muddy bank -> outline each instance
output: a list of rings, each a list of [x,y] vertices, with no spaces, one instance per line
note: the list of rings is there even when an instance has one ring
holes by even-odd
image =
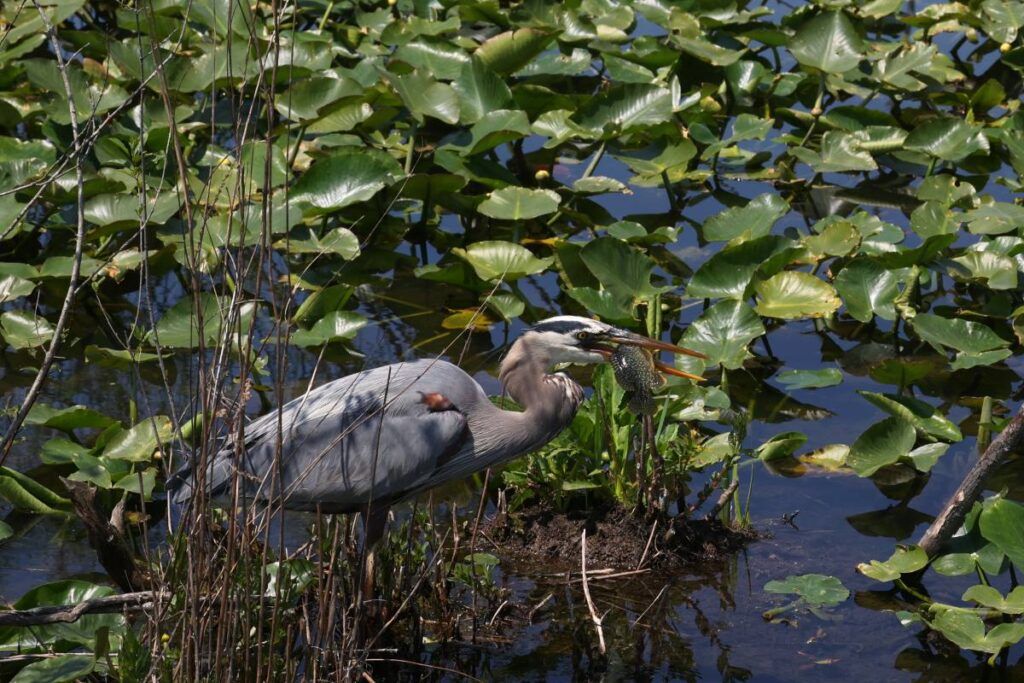
[[[629,570],[640,568],[667,569],[714,562],[726,558],[759,537],[759,532],[750,528],[732,528],[717,520],[664,519],[648,523],[618,505],[585,510],[562,512],[546,507],[533,507],[506,517],[498,516],[487,524],[486,533],[497,546],[497,550],[515,560],[542,561],[557,570],[579,570],[581,562],[581,533],[587,531],[587,569],[606,569]]]

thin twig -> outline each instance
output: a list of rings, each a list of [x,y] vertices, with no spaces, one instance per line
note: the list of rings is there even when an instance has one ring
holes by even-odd
[[[583,529],[581,539],[581,568],[583,589],[588,608],[598,636],[599,644],[599,651],[602,655],[606,655],[606,647],[604,639],[602,624],[602,618],[598,616],[589,590],[589,586],[586,568],[586,529]]]
[[[61,346],[61,339],[68,321],[80,273],[85,233],[83,155],[80,148],[78,113],[59,42],[53,26],[37,0],[33,0],[49,38],[56,60],[67,99],[74,142],[76,189],[76,233],[73,260],[68,287],[50,342],[38,371],[17,413],[11,423],[0,447],[0,466],[4,463],[10,451],[16,436],[29,412],[39,395]]]

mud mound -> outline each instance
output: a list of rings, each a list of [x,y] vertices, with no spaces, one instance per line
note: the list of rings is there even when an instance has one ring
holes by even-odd
[[[551,564],[556,570],[578,570],[580,566],[582,530],[587,530],[587,569],[609,568],[627,570],[635,569],[643,562],[643,566],[653,568],[668,568],[715,561],[731,555],[759,536],[750,528],[734,529],[716,520],[691,520],[677,519],[646,522],[618,505],[582,511],[559,512],[546,507],[535,507],[516,513],[507,519],[497,518],[490,522],[487,531],[490,537],[513,558],[540,560]]]

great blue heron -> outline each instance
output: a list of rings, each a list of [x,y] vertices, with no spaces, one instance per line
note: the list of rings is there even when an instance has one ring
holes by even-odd
[[[331,381],[248,424],[244,430],[244,444],[228,443],[212,458],[202,484],[212,497],[230,497],[236,482],[243,497],[279,503],[284,508],[335,514],[357,512],[364,514],[366,548],[371,548],[383,533],[388,507],[421,492],[513,459],[547,443],[569,425],[584,397],[583,389],[566,374],[550,372],[561,364],[595,364],[609,360],[617,344],[703,357],[698,353],[579,316],[561,316],[546,319],[525,330],[512,346],[500,366],[500,379],[507,393],[524,409],[520,413],[496,407],[473,377],[451,363],[439,360],[420,360],[375,368]],[[188,467],[170,478],[168,486],[176,503],[184,503],[193,495],[197,473]],[[664,373],[695,379],[699,378],[656,361],[656,367]],[[280,458],[276,457],[280,432]]]

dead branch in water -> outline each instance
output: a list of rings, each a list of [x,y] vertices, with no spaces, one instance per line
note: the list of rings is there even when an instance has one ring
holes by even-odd
[[[154,600],[159,597],[168,598],[170,593],[157,594],[152,591],[135,592],[89,599],[73,605],[62,605],[44,606],[23,610],[0,611],[0,627],[9,626],[36,626],[63,623],[73,623],[83,616],[90,614],[103,614],[144,611],[152,608]]]
[[[62,479],[76,514],[86,528],[89,542],[97,554],[97,558],[112,579],[124,590],[130,592],[141,590],[151,586],[152,578],[147,570],[141,565],[123,528],[123,501],[114,508],[109,520],[105,516],[96,502],[96,488],[85,483]]]
[[[966,475],[960,485],[917,543],[930,557],[934,556],[961,526],[967,514],[981,493],[985,482],[990,473],[1012,452],[1024,448],[1024,403],[998,436],[990,444],[979,459]]]

